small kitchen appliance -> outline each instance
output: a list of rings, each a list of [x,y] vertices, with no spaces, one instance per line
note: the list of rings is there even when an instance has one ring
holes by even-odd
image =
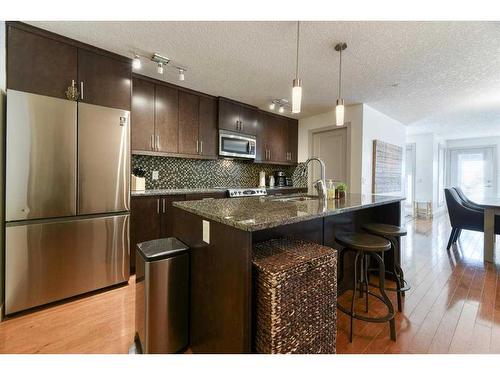
[[[283,187],[286,186],[286,176],[284,171],[275,171],[274,174],[275,182],[275,186],[279,187]]]

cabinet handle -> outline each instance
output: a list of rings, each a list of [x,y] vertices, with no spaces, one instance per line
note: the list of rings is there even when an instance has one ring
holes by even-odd
[[[164,197],[163,202],[163,211],[162,209],[163,213],[166,213],[166,200]]]
[[[153,150],[155,149],[154,142],[154,134],[151,134],[151,149]]]
[[[82,80],[80,83],[80,99],[83,100],[84,98],[84,84]]]
[[[199,140],[196,140],[196,153],[199,154]]]
[[[240,130],[243,131],[244,126],[241,120],[240,122]]]
[[[200,141],[200,154],[204,153],[203,152],[203,141]]]
[[[156,151],[159,151],[160,147],[160,136],[158,135],[156,135]]]
[[[157,202],[157,214],[160,214],[160,200],[158,197]]]

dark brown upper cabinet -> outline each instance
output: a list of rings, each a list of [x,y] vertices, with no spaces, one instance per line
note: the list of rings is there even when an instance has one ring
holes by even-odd
[[[134,75],[133,81],[132,108],[132,152],[138,154],[142,153],[181,157],[214,159],[218,156],[217,133],[217,99],[208,95],[199,93],[146,77]]]
[[[188,154],[192,155],[200,153],[199,128],[199,109],[200,99],[198,95],[191,94],[186,92],[180,91],[179,94],[179,154]]]
[[[132,150],[150,151],[154,151],[155,117],[155,87],[154,83],[136,78],[133,78],[133,85],[132,107],[131,116],[131,146]]]
[[[173,153],[177,154],[179,150],[179,94],[177,89],[168,86],[160,85],[155,85],[156,94],[155,95],[155,128],[154,151],[166,153]]]
[[[200,154],[207,157],[212,157],[214,158],[218,156],[218,146],[217,115],[217,100],[214,98],[204,96],[200,96],[199,111],[199,128]]]
[[[7,87],[11,89],[60,98],[67,99],[66,92],[74,81],[80,95],[78,100],[86,103],[127,110],[131,108],[131,60],[62,36],[18,22],[8,22],[7,49]]]
[[[78,77],[81,102],[108,107],[130,110],[131,94],[131,64],[126,62],[116,60],[116,59],[86,50],[78,49]]]
[[[259,127],[258,120],[259,122],[259,112],[257,108],[242,103],[238,103],[228,99],[220,97],[219,100],[219,112],[218,127],[221,129],[252,135],[256,135]]]
[[[286,130],[287,134],[287,161],[293,164],[296,164],[298,160],[298,120],[294,119],[288,119],[288,122]]]
[[[7,88],[20,91],[66,99],[66,90],[72,85],[72,80],[77,81],[77,48],[56,40],[10,26],[7,27]]]
[[[297,160],[297,139],[298,133],[297,120],[291,119],[281,116],[265,112],[261,112],[260,117],[260,122],[257,140],[258,147],[257,151],[256,160],[258,162],[280,164],[296,164]]]

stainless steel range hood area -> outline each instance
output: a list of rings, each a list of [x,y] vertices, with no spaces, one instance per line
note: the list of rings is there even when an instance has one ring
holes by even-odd
[[[128,111],[11,90],[7,90],[6,194],[5,312],[9,314],[126,281],[129,277],[129,154],[130,132]]]

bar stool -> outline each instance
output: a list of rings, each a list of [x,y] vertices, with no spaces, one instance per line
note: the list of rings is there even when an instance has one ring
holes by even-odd
[[[392,260],[392,269],[386,269],[386,274],[393,275],[396,282],[396,288],[387,288],[385,290],[397,292],[398,311],[402,312],[402,297],[404,296],[404,292],[408,291],[410,287],[404,278],[404,274],[400,265],[401,255],[400,247],[398,243],[398,238],[407,235],[405,228],[394,225],[379,223],[364,224],[362,228],[368,232],[385,238],[391,242]]]
[[[350,251],[355,253],[353,287],[343,289],[339,296],[348,290],[352,290],[351,307],[347,309],[339,303],[337,304],[339,309],[350,317],[350,342],[352,342],[353,334],[353,319],[357,319],[369,322],[380,323],[389,322],[390,328],[390,336],[391,340],[396,341],[395,314],[393,305],[385,292],[385,269],[383,257],[383,253],[391,248],[391,243],[386,238],[365,233],[343,233],[336,235],[335,240],[338,244],[344,247],[340,255],[341,266],[340,271],[343,277],[343,260],[345,253]],[[354,312],[354,301],[356,293],[358,289],[358,282],[360,295],[363,296],[363,283],[365,287],[365,312],[368,313],[368,296],[370,295],[380,300],[387,307],[388,311],[385,316],[376,318]],[[380,277],[378,287],[381,295],[378,295],[368,290],[368,266],[371,258],[375,259],[379,266],[379,273]],[[361,271],[361,276],[358,281],[358,267]]]

